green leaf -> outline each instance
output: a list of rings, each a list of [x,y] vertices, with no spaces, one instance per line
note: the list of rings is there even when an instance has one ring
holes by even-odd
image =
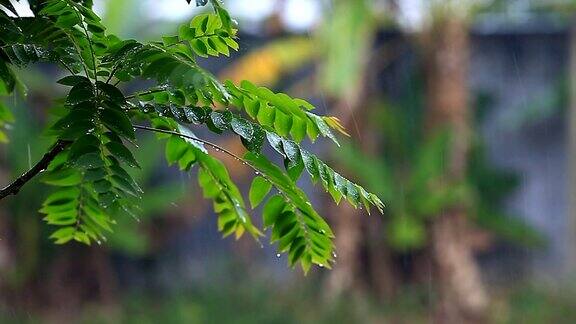
[[[192,40],[196,38],[195,35],[195,30],[185,25],[181,25],[178,30],[179,34],[178,36],[180,40]]]
[[[104,179],[100,179],[102,180],[95,181],[93,184],[94,190],[98,193],[103,193],[108,191],[112,188],[112,184],[108,181]]]
[[[88,153],[81,156],[77,159],[75,161],[74,165],[80,168],[87,169],[91,169],[103,167],[105,164],[104,162],[98,153]]]
[[[83,83],[78,83],[72,87],[66,99],[67,103],[71,105],[76,105],[83,102],[90,101],[94,99],[94,94],[93,89],[91,84],[82,82]]]
[[[206,154],[194,148],[201,166],[198,177],[199,183],[203,190],[204,196],[213,200],[214,211],[219,214],[218,221],[218,227],[225,237],[235,232],[237,239],[246,231],[256,239],[262,234],[252,223],[245,209],[245,205],[241,194],[237,187],[231,180],[225,167],[221,162]]]
[[[73,162],[82,156],[89,153],[93,153],[99,156],[100,152],[100,147],[101,143],[99,139],[95,136],[91,134],[86,134],[81,136],[72,144],[70,148],[70,152],[68,156],[68,161]]]
[[[121,105],[125,103],[125,99],[124,96],[120,90],[116,87],[110,84],[105,83],[98,80],[97,85],[97,86],[107,98],[116,104]]]
[[[254,131],[254,130],[251,124],[244,119],[240,118],[232,118],[231,123],[231,127],[234,132],[239,135],[243,138],[248,141],[251,141],[253,137]]]
[[[165,156],[168,163],[170,165],[181,160],[188,150],[188,146],[184,140],[177,136],[171,136],[168,140],[165,151]]]
[[[57,81],[57,83],[68,86],[75,86],[81,83],[86,83],[84,84],[90,85],[90,80],[87,78],[83,76],[71,75],[69,75]]]
[[[102,111],[100,118],[103,123],[112,131],[117,133],[129,139],[135,139],[135,133],[131,122],[126,113],[120,110],[107,107]]]
[[[199,56],[204,57],[208,57],[208,49],[203,41],[199,39],[195,39],[191,41],[190,44],[195,53]]]
[[[54,239],[56,244],[64,244],[73,239],[76,232],[76,229],[73,227],[64,227],[54,232],[49,238]]]
[[[231,125],[232,117],[230,112],[227,112],[213,111],[210,115],[211,120],[213,124],[218,130],[223,131],[230,129]]]
[[[162,40],[165,46],[171,46],[176,44],[180,41],[178,36],[162,36]]]
[[[249,198],[252,208],[256,208],[263,200],[272,188],[272,184],[263,177],[256,177],[253,181],[250,188],[249,194]]]
[[[127,193],[128,193],[134,197],[138,198],[140,196],[140,192],[139,188],[137,188],[131,183],[129,181],[122,177],[117,175],[113,175],[110,179],[113,185],[118,188]]]
[[[284,209],[286,205],[285,199],[280,195],[276,195],[271,197],[268,201],[264,207],[263,212],[263,223],[265,228],[271,227],[275,224],[277,219],[280,214]]]
[[[8,138],[7,134],[3,131],[0,130],[0,143],[7,143],[9,141]]]
[[[70,118],[70,125],[66,125],[62,131],[59,137],[60,139],[69,140],[74,140],[82,136],[93,132],[95,128],[95,124],[90,120],[76,120],[76,123]],[[69,121],[65,121],[66,123]]]
[[[7,122],[9,123],[14,122],[14,117],[12,113],[9,109],[9,108],[5,106],[1,101],[0,104],[0,127],[2,124],[2,122]]]
[[[94,181],[102,179],[107,176],[107,171],[103,168],[94,168],[96,169],[91,169],[85,171],[84,178],[87,181]]]
[[[62,170],[55,171],[48,173],[42,177],[43,182],[51,185],[58,186],[73,186],[81,183],[82,179],[82,174],[78,170],[74,169],[64,169]]]
[[[109,152],[115,157],[132,167],[140,168],[139,164],[134,157],[129,149],[125,147],[122,143],[118,142],[109,142],[105,145]]]

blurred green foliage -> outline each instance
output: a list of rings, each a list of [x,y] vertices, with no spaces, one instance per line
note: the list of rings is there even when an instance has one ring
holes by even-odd
[[[373,41],[373,37],[377,27],[375,16],[371,7],[371,1],[362,0],[354,1],[341,1],[334,1],[332,9],[321,29],[318,33],[320,46],[318,54],[325,59],[321,65],[320,76],[321,87],[328,95],[337,97],[354,96],[358,90],[355,85],[359,84],[362,77]]]
[[[430,321],[431,311],[427,305],[432,296],[427,287],[419,286],[406,287],[394,300],[380,301],[365,297],[344,296],[330,303],[322,303],[316,274],[306,281],[289,285],[280,285],[270,277],[251,275],[238,270],[232,263],[221,267],[205,281],[190,289],[176,292],[156,292],[152,294],[141,294],[135,291],[126,292],[117,305],[88,305],[84,308],[71,311],[66,317],[53,317],[52,322],[70,322],[86,324],[109,323],[135,324],[160,323],[174,324],[187,323],[247,323],[288,324],[293,323],[310,324],[353,323],[425,323]],[[532,323],[547,323],[568,324],[576,322],[576,305],[573,292],[565,291],[561,293],[530,285],[520,285],[495,294],[490,309],[489,323],[499,324]],[[0,323],[50,323],[45,318],[24,311],[0,309]]]
[[[466,208],[477,224],[504,240],[530,247],[540,246],[544,240],[537,231],[518,218],[503,212],[503,201],[518,186],[518,177],[513,173],[493,167],[486,157],[480,135],[474,135],[468,163],[467,176],[463,182],[453,183],[445,180],[446,164],[443,157],[450,155],[446,151],[452,135],[446,132],[441,133],[433,137],[426,135],[423,119],[423,102],[421,97],[412,95],[415,91],[422,94],[421,83],[417,78],[410,81],[412,88],[409,94],[405,94],[394,103],[383,101],[375,102],[370,110],[370,127],[378,131],[377,141],[383,152],[377,156],[369,156],[350,144],[334,152],[337,160],[349,170],[353,170],[356,176],[382,196],[387,203],[387,216],[390,220],[387,224],[385,237],[393,248],[401,252],[423,248],[427,243],[426,225],[432,217],[447,209],[458,206]],[[480,123],[479,116],[488,107],[475,107],[477,113],[476,124]],[[489,100],[479,100],[478,103],[489,104]]]

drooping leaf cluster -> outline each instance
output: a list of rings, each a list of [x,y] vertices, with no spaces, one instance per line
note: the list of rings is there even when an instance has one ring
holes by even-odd
[[[68,72],[58,83],[70,89],[61,102],[64,107],[56,122],[49,126],[49,131],[65,149],[58,154],[41,176],[42,180],[56,189],[47,197],[40,210],[48,224],[57,226],[52,238],[59,244],[74,240],[88,244],[104,241],[116,222],[111,215],[138,215],[138,201],[143,193],[126,168],[138,168],[139,164],[131,152],[138,147],[133,121],[147,121],[149,125],[136,128],[157,132],[159,139],[166,139],[166,158],[169,164],[177,164],[184,172],[198,167],[198,180],[205,197],[211,200],[218,219],[218,228],[225,235],[242,236],[246,231],[257,239],[264,234],[252,221],[242,194],[230,177],[224,164],[209,152],[223,149],[195,135],[191,129],[205,127],[220,137],[230,133],[240,138],[247,152],[242,158],[225,151],[254,170],[257,175],[251,185],[249,198],[252,209],[263,203],[263,225],[271,230],[271,240],[278,243],[278,251],[287,253],[291,265],[299,262],[306,272],[313,263],[329,267],[333,260],[333,233],[328,225],[312,206],[307,195],[295,184],[304,171],[339,203],[343,197],[355,207],[382,210],[383,206],[377,196],[341,176],[320,159],[299,145],[306,138],[314,142],[320,136],[338,143],[335,132],[346,133],[336,117],[315,115],[311,103],[246,82],[235,84],[229,81],[222,83],[196,62],[198,57],[228,55],[239,48],[235,23],[217,0],[211,0],[212,11],[198,15],[178,29],[177,35],[163,36],[162,41],[145,43],[122,39],[106,33],[106,29],[92,9],[90,1],[56,0],[35,1],[31,7],[35,17],[20,18],[7,0],[1,3],[8,10],[0,10],[0,95],[12,94],[19,83],[14,68],[41,61],[56,63]],[[124,94],[119,85],[134,80],[154,80],[155,86],[130,95]],[[284,168],[275,165],[261,152],[267,144],[284,159]],[[8,139],[1,128],[13,119],[9,110],[0,104],[0,140]],[[197,0],[197,5],[206,5],[207,1]]]

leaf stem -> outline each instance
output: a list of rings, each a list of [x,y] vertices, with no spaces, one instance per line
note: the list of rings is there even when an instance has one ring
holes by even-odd
[[[98,80],[97,75],[97,64],[94,50],[92,45],[92,41],[90,38],[90,36],[85,24],[83,17],[81,16],[79,12],[78,5],[73,2],[71,2],[67,0],[67,3],[75,8],[74,12],[80,21],[81,28],[82,28],[86,36],[88,43],[93,63],[94,77],[95,82],[99,81]],[[98,90],[96,86],[95,90],[97,94]]]

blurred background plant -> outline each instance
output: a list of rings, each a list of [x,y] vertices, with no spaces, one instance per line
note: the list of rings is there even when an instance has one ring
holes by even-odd
[[[575,153],[569,146],[573,126],[563,122],[571,113],[571,61],[573,1],[502,1],[352,1],[228,1],[243,28],[240,55],[208,67],[233,80],[247,79],[304,97],[341,118],[352,138],[328,155],[353,177],[381,196],[388,206],[384,218],[368,217],[343,206],[326,208],[337,235],[338,262],[332,271],[316,271],[305,277],[298,272],[289,274],[279,265],[273,248],[261,249],[245,240],[229,246],[218,237],[208,211],[186,178],[178,178],[160,162],[164,153],[155,141],[141,140],[143,169],[133,175],[148,187],[137,220],[122,217],[116,232],[102,246],[54,248],[35,208],[43,197],[43,184],[35,183],[0,207],[0,279],[2,303],[0,322],[66,320],[90,323],[110,322],[231,323],[420,322],[570,323],[576,320],[576,294],[568,283],[575,268],[570,259],[576,250],[573,210],[549,208],[570,205],[572,189],[565,182],[575,166],[561,163],[560,178],[554,178],[555,160],[566,161]],[[11,142],[2,149],[2,179],[12,178],[34,162],[48,145],[36,127],[50,118],[45,110],[55,89],[47,89],[45,80],[56,78],[50,67],[41,66],[27,77],[29,100],[9,102],[18,123],[9,131]],[[111,32],[127,37],[152,38],[169,30],[198,11],[178,0],[162,1],[109,0],[95,2]],[[471,284],[478,299],[458,298],[458,289],[464,290]],[[449,280],[451,266],[462,270],[464,282]],[[558,189],[562,196],[545,191],[550,185]],[[546,169],[538,169],[525,167],[530,161]],[[457,251],[447,258],[441,247]],[[543,266],[565,270],[561,272],[541,270]],[[442,307],[447,299],[458,307]],[[559,151],[541,151],[559,144]],[[550,62],[541,69],[533,63]],[[25,104],[34,109],[17,109]],[[237,180],[246,176],[236,171]],[[542,55],[536,47],[549,51]]]

